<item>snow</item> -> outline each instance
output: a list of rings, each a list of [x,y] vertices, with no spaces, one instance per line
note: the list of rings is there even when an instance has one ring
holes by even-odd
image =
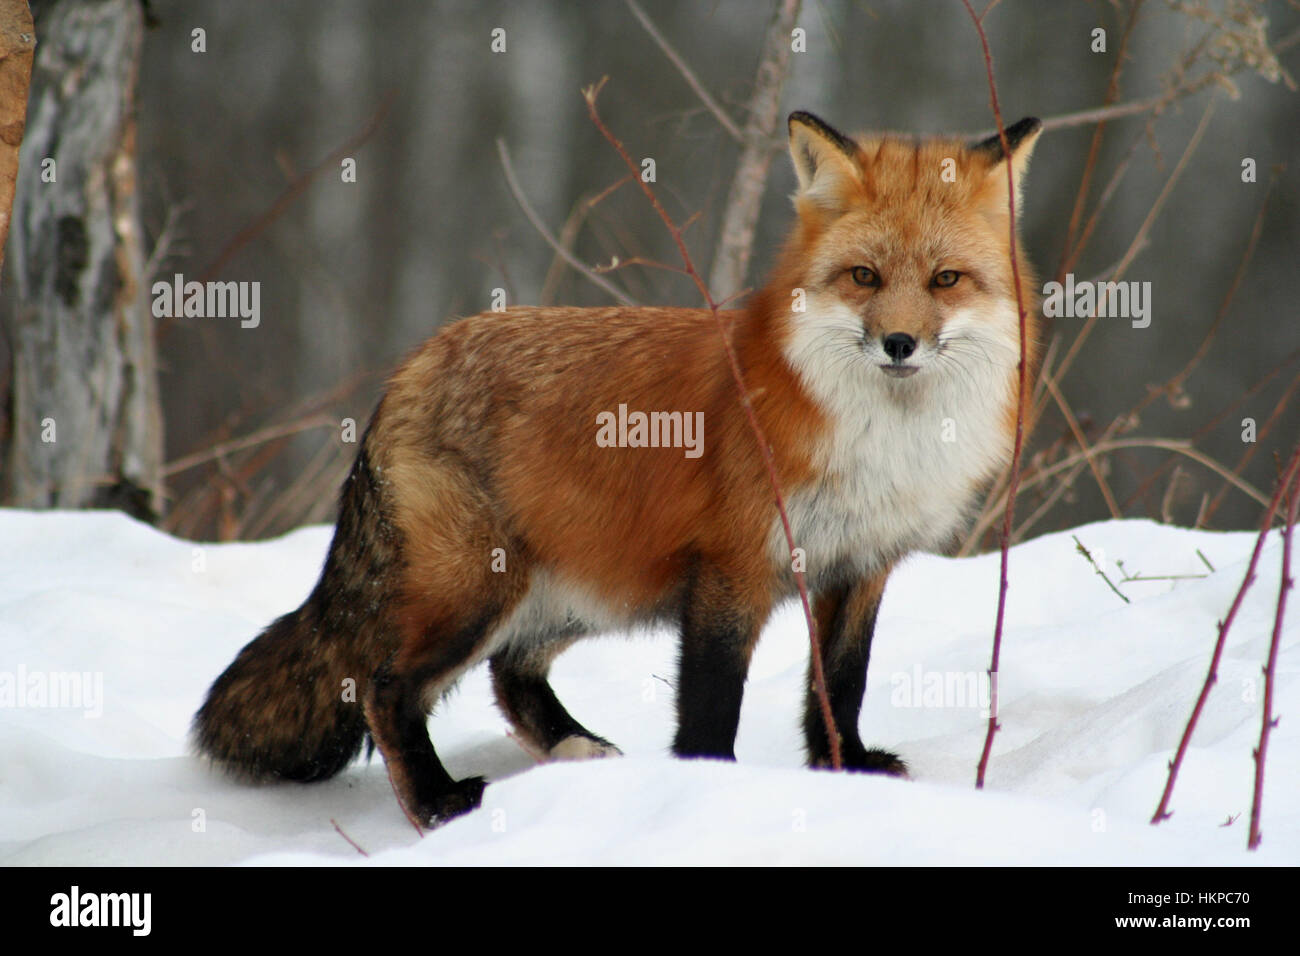
[[[511,738],[494,706],[483,667],[472,672],[429,722],[433,739],[453,775],[484,774],[491,780],[481,809],[419,837],[395,804],[381,758],[358,762],[327,783],[250,786],[228,779],[188,752],[187,727],[209,684],[259,629],[307,595],[322,564],[331,529],[317,526],[258,544],[199,545],[174,539],[116,513],[0,511],[0,859],[5,864],[151,864],[396,865],[429,864],[877,864],[1295,865],[1300,862],[1300,612],[1295,602],[1280,647],[1274,711],[1283,718],[1270,739],[1260,851],[1245,851],[1266,657],[1278,589],[1281,538],[1271,534],[1179,778],[1169,822],[1149,826],[1173,754],[1204,677],[1220,619],[1241,583],[1254,534],[1198,532],[1139,521],[1100,522],[1014,548],[999,693],[1001,723],[984,792],[972,787],[986,725],[979,683],[988,664],[998,571],[997,554],[963,560],[914,555],[890,579],[878,627],[861,725],[865,743],[898,751],[909,763],[915,779],[904,781],[803,769],[799,731],[808,641],[797,606],[783,607],[765,633],[750,671],[734,764],[671,759],[675,642],[671,634],[613,636],[580,643],[559,659],[552,677],[559,696],[576,717],[623,748],[624,758],[540,765]],[[1076,552],[1076,534],[1115,582],[1128,573],[1181,579],[1125,583],[1126,605]],[[371,855],[363,858],[335,829],[335,824]],[[75,689],[53,678],[81,674]]]

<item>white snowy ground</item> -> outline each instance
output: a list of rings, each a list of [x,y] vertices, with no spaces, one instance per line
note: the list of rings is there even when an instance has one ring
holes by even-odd
[[[1206,672],[1216,627],[1240,583],[1255,535],[1194,532],[1138,521],[1094,524],[1075,532],[1118,579],[1117,559],[1132,573],[1208,577],[1125,585],[1126,606],[1078,555],[1068,532],[1015,548],[1000,682],[1001,720],[986,791],[972,789],[985,727],[980,701],[965,693],[987,666],[996,597],[997,555],[962,561],[917,555],[891,579],[877,632],[862,723],[864,741],[900,751],[914,770],[912,782],[804,770],[797,728],[808,652],[801,616],[793,605],[780,611],[758,648],[745,698],[735,764],[674,761],[667,753],[673,730],[674,639],[667,634],[597,639],[571,649],[556,665],[553,684],[575,717],[622,746],[624,759],[538,766],[507,734],[480,667],[429,722],[433,739],[453,775],[486,774],[491,781],[482,809],[420,838],[397,809],[379,756],[322,784],[249,786],[226,779],[187,752],[186,728],[207,687],[258,629],[307,595],[323,559],[331,529],[313,526],[272,542],[197,547],[115,514],[0,512],[0,861],[7,864],[1035,864],[1295,865],[1300,862],[1300,595],[1294,599],[1280,654],[1275,710],[1283,719],[1271,737],[1260,852],[1245,851],[1265,659],[1278,587],[1281,535],[1270,535],[1257,582],[1241,611],[1173,797],[1174,819],[1149,827],[1171,757]],[[90,699],[52,701],[58,674],[86,674]],[[332,820],[371,855],[365,859],[336,832]]]

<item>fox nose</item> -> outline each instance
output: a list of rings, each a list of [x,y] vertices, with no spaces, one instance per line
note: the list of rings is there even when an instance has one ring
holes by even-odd
[[[886,335],[883,340],[883,348],[887,356],[894,362],[901,362],[915,352],[916,342],[913,337],[905,333],[896,332]]]

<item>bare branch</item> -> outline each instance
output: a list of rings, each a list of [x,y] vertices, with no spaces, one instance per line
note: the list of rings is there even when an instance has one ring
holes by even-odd
[[[181,215],[192,207],[192,203],[186,202],[181,204],[169,204],[165,216],[164,222],[155,241],[152,249],[142,269],[143,284],[150,287],[163,265],[175,250]]]
[[[1100,157],[1100,148],[1108,117],[1099,120],[1093,134],[1070,218],[1062,251],[1061,266],[1058,270],[1056,281],[1063,281],[1064,267],[1077,238],[1094,172]],[[1119,91],[1119,82],[1127,56],[1127,51],[1143,0],[1131,0],[1128,17],[1125,23],[1105,94],[1106,107],[1113,105]]]
[[[1062,412],[1075,439],[1086,456],[1087,463],[1104,498],[1112,518],[1119,519],[1122,515],[1119,507],[1109,486],[1101,472],[1096,458],[1069,404],[1052,378],[1047,377],[1047,385]]]
[[[500,160],[510,191],[533,227],[560,257],[573,268],[620,303],[632,306],[637,305],[636,301],[608,280],[599,275],[583,263],[566,248],[556,240],[529,202],[524,194],[514,171],[504,139],[498,138],[496,143]]]
[[[1085,547],[1076,535],[1071,535],[1076,544],[1076,549],[1088,562],[1096,574],[1102,578],[1111,590],[1127,604],[1132,602],[1122,593],[1118,589],[1105,572],[1096,562],[1090,551]]]
[[[706,90],[695,74],[670,44],[635,0],[625,0],[628,8],[682,76],[707,109],[732,138],[738,142],[743,142],[744,138],[739,127]]]
[[[962,0],[978,34],[986,69],[991,108],[995,119],[1007,176],[1010,242],[1009,255],[1018,314],[1019,342],[1017,405],[1014,444],[1001,539],[1000,558],[1000,584],[989,676],[994,682],[998,672],[1008,584],[1008,556],[1014,509],[1020,478],[1020,468],[1025,433],[1025,408],[1028,397],[1028,374],[1027,315],[1022,293],[1017,255],[1015,188],[1010,150],[998,98],[992,58],[982,20],[996,5],[999,0],[992,0],[981,16],[977,16],[969,0]],[[997,727],[996,696],[990,710],[987,732],[977,771],[976,787],[982,789]]]
[[[1208,673],[1174,757],[1169,766],[1169,775],[1158,806],[1150,822],[1155,825],[1172,816],[1168,808],[1177,776],[1196,725],[1212,686],[1217,681],[1217,671],[1229,630],[1249,588],[1254,580],[1259,558],[1284,492],[1291,486],[1300,465],[1300,445],[1298,443],[1285,469],[1267,506],[1243,582],[1224,620],[1220,623]]]
[[[239,439],[221,443],[197,453],[175,460],[164,467],[163,474],[168,477],[207,462],[220,459],[234,452],[253,447],[272,440],[316,428],[338,425],[336,420],[322,416],[313,416],[303,420],[261,429]]]
[[[1241,479],[1225,466],[1196,449],[1187,441],[1136,438],[1132,439],[1100,440],[1092,445],[1091,453],[1097,455],[1128,448],[1152,448],[1170,451],[1187,457],[1205,466],[1262,505],[1267,505],[1268,499],[1253,486]],[[1086,462],[1087,453],[1081,451],[1068,456],[1050,466],[1032,474],[1024,480],[1019,489],[1021,493],[1044,482],[1055,475]],[[1005,505],[1005,490],[993,508],[987,510],[976,523],[972,533],[983,534],[991,525],[997,514]],[[1012,540],[1020,540],[1034,519],[1030,519],[1016,531]],[[1065,488],[1077,475],[1077,471],[1061,483]]]
[[[1263,785],[1267,747],[1270,731],[1277,721],[1272,715],[1273,697],[1278,652],[1284,620],[1288,593],[1295,586],[1291,573],[1291,555],[1292,533],[1297,517],[1297,505],[1300,501],[1300,467],[1293,474],[1287,494],[1289,504],[1283,534],[1283,547],[1281,567],[1281,581],[1267,663],[1264,670],[1265,684],[1260,739],[1254,752],[1255,768],[1254,789],[1248,843],[1248,849],[1256,850],[1262,840],[1259,826],[1262,807]]]
[[[359,132],[325,156],[318,164],[288,184],[266,210],[234,235],[221,249],[214,260],[203,271],[197,280],[202,283],[214,278],[231,258],[242,248],[257,237],[279,218],[308,187],[327,170],[336,169],[341,161],[370,139],[383,122],[392,107],[397,92],[395,88],[388,92],[366,124]],[[169,315],[162,321],[160,331],[167,329],[167,322],[178,317]]]
[[[335,829],[343,839],[351,845],[358,853],[364,857],[368,857],[371,855],[345,833],[335,818],[331,818],[331,822]]]
[[[1264,438],[1268,435],[1279,420],[1300,386],[1300,375],[1296,375],[1279,398],[1269,416],[1259,428],[1254,441],[1246,443],[1246,448],[1230,473],[1234,476],[1240,476],[1258,451]],[[1218,490],[1206,509],[1206,520],[1210,519],[1221,505],[1227,491],[1227,484]]]
[[[1165,183],[1122,258],[1116,268],[1112,281],[1119,282],[1140,249],[1146,242],[1146,237],[1207,129],[1217,100],[1212,97],[1207,103],[1200,121],[1169,178]],[[1082,328],[1054,373],[1059,382],[1063,377],[1098,320],[1097,309]]]

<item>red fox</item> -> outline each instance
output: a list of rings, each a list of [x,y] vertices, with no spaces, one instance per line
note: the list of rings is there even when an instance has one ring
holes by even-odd
[[[426,732],[430,708],[470,666],[487,659],[498,705],[523,740],[553,758],[603,757],[620,751],[567,713],[547,681],[553,658],[582,636],[631,625],[666,621],[681,628],[675,755],[731,760],[750,656],[774,605],[795,594],[794,563],[806,566],[835,727],[847,769],[907,775],[899,756],[861,743],[858,722],[877,611],[891,567],[912,550],[945,548],[959,532],[981,485],[1009,460],[1013,441],[1020,351],[1016,292],[1010,265],[1007,161],[1020,181],[1041,126],[1030,117],[1006,129],[1008,156],[997,137],[972,145],[953,139],[917,141],[890,135],[850,139],[806,111],[789,117],[790,148],[798,181],[794,230],[767,284],[742,308],[724,312],[755,413],[771,447],[798,551],[792,561],[758,445],[744,413],[712,314],[689,308],[516,308],[454,321],[412,353],[392,376],[341,491],[338,523],[319,582],[302,606],[271,623],[216,680],[193,724],[197,747],[223,766],[250,777],[314,781],[338,773],[358,755],[367,733],[383,757],[400,803],[419,823],[431,826],[479,806],[485,781],[450,777]],[[830,741],[810,688],[802,723],[810,766],[830,764]],[[1031,364],[1036,354],[1034,280],[1018,248]]]

